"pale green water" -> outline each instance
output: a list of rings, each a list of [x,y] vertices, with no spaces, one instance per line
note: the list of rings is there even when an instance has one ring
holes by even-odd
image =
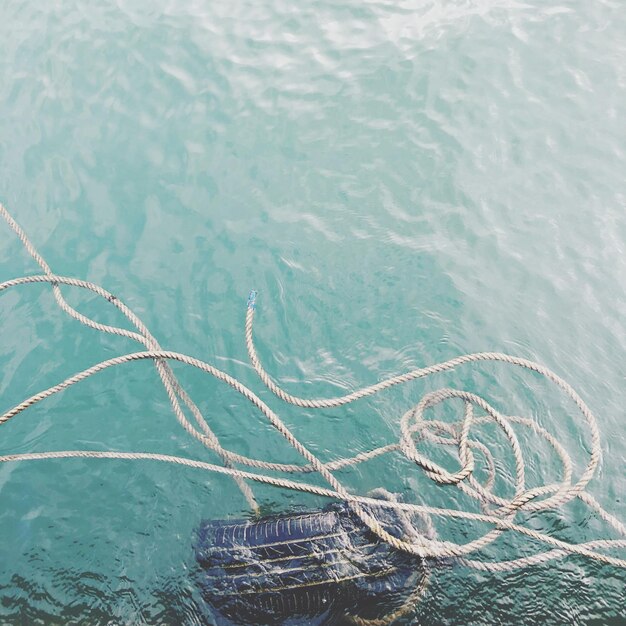
[[[448,2],[395,1],[174,3],[157,0],[38,3],[5,0],[0,6],[0,199],[14,213],[56,272],[96,281],[128,302],[166,348],[205,358],[249,385],[284,416],[298,436],[325,459],[397,440],[399,416],[428,389],[456,385],[484,395],[501,409],[535,416],[574,452],[579,471],[587,460],[587,434],[577,415],[542,381],[494,366],[466,369],[333,411],[311,412],[283,405],[264,390],[247,363],[243,334],[245,300],[250,287],[260,290],[256,327],[260,353],[270,372],[296,395],[334,395],[411,368],[477,350],[505,351],[540,361],[568,379],[598,415],[605,461],[589,489],[608,510],[625,520],[626,292],[626,3],[619,1],[512,2],[471,0]],[[51,462],[0,466],[0,624],[201,624],[202,607],[190,576],[192,532],[202,518],[241,515],[246,505],[230,480],[167,466],[96,461]],[[493,576],[456,568],[436,576],[424,601],[406,624],[623,624],[625,573],[577,557],[525,571]],[[0,430],[0,454],[73,448],[145,450],[208,458],[175,421],[152,367],[145,362],[109,371],[19,416]],[[99,336],[61,314],[46,287],[33,286],[0,296],[0,396],[3,409],[93,363],[136,348],[129,341]],[[176,368],[225,444],[240,452],[278,461],[296,458],[242,398],[198,372]],[[361,491],[384,483],[441,507],[455,502],[453,493],[431,488],[417,470],[374,463],[340,475]],[[573,542],[605,536],[608,530],[580,504],[529,523]],[[38,271],[9,230],[0,224],[0,281]],[[315,499],[259,487],[259,498],[274,509],[323,504]],[[70,301],[102,321],[120,323],[108,307],[73,292]],[[556,472],[555,460],[542,448],[530,455],[530,476]],[[525,551],[522,540],[512,538],[489,549],[488,558],[503,559]],[[462,541],[463,528],[448,535]]]

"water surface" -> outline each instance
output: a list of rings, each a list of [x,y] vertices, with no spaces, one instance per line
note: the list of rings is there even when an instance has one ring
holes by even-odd
[[[484,395],[503,410],[535,417],[572,450],[579,472],[587,461],[589,437],[578,415],[545,383],[497,365],[466,368],[336,410],[314,412],[283,405],[264,389],[247,363],[243,332],[247,291],[258,288],[257,336],[260,355],[269,370],[289,391],[307,396],[339,394],[416,366],[479,350],[506,351],[544,363],[569,380],[599,417],[604,459],[590,490],[606,508],[625,520],[626,292],[626,38],[626,6],[619,0],[545,2],[500,0],[291,2],[234,0],[226,3],[109,0],[29,3],[5,0],[0,9],[0,200],[12,211],[56,272],[95,281],[125,300],[165,347],[207,359],[250,386],[276,409],[301,439],[325,460],[397,440],[399,416],[428,389],[455,385]],[[74,460],[0,466],[0,624],[199,624],[208,619],[190,575],[192,531],[202,519],[244,515],[247,506],[231,480],[166,465]],[[108,371],[28,411],[1,428],[0,454],[72,448],[138,450],[211,458],[177,424],[151,365],[143,362]],[[423,602],[404,624],[620,623],[626,601],[624,573],[576,557],[500,576],[455,569],[436,575]],[[86,330],[57,309],[48,287],[30,286],[0,297],[0,395],[3,409],[99,360],[136,349],[131,342]],[[295,456],[243,398],[199,372],[175,368],[227,447],[268,460],[296,460]],[[363,491],[385,484],[438,506],[451,506],[457,497],[394,461],[340,474],[347,484]],[[573,542],[610,534],[582,504],[530,522]],[[0,224],[0,281],[38,271],[9,230]],[[262,487],[256,492],[268,510],[321,506],[321,500]],[[116,313],[95,299],[71,292],[67,298],[84,312],[108,323],[122,323]],[[556,460],[541,446],[529,455],[529,476],[557,475]],[[513,537],[492,547],[485,556],[501,560],[533,549]],[[464,541],[462,525],[447,536]]]

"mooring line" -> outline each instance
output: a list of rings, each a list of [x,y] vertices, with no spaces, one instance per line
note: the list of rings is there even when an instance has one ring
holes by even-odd
[[[231,476],[237,483],[252,509],[259,511],[249,483],[256,482],[344,501],[376,536],[396,548],[426,559],[450,559],[462,565],[486,571],[503,571],[535,565],[573,553],[621,568],[626,568],[626,560],[600,551],[626,548],[626,539],[602,539],[579,544],[568,543],[513,521],[520,511],[537,512],[554,510],[577,498],[584,502],[617,533],[626,538],[626,526],[604,509],[586,489],[598,466],[601,456],[600,434],[595,417],[584,401],[568,383],[552,371],[532,361],[500,353],[484,352],[460,356],[441,363],[413,370],[335,398],[307,399],[289,394],[274,381],[261,364],[253,339],[253,326],[257,294],[251,291],[248,301],[245,328],[246,344],[251,363],[266,387],[282,400],[303,408],[315,409],[339,407],[380,392],[393,386],[449,371],[465,365],[491,361],[519,367],[543,376],[562,390],[575,404],[588,426],[591,448],[586,467],[574,483],[572,457],[549,431],[529,418],[504,415],[479,396],[462,390],[442,389],[428,393],[399,419],[401,435],[398,442],[327,463],[323,462],[295,437],[276,412],[240,381],[201,359],[163,349],[141,320],[117,297],[94,283],[56,275],[1,203],[0,213],[45,274],[12,279],[0,284],[0,293],[10,288],[31,284],[50,284],[59,307],[76,320],[97,331],[126,337],[143,345],[145,350],[115,357],[94,365],[26,399],[0,416],[0,426],[35,404],[105,369],[142,360],[153,360],[177,419],[189,434],[219,455],[224,465],[157,453],[74,450],[31,453],[0,456],[0,462],[10,462],[78,458],[92,458],[126,460],[155,460]],[[258,409],[304,460],[304,464],[282,464],[240,455],[223,447],[196,405],[178,381],[168,363],[173,360],[195,367],[228,384]],[[382,455],[399,453],[422,469],[427,477],[440,485],[455,485],[480,505],[482,513],[401,502],[394,498],[380,499],[352,493],[332,472]],[[416,532],[401,538],[391,535],[376,514],[377,508],[396,510],[409,528],[411,515],[441,517],[489,524],[493,527],[477,538],[464,544],[428,538]],[[546,441],[555,451],[561,462],[563,475],[559,482],[532,488],[526,486],[524,455],[513,425],[527,428]],[[474,434],[476,426],[488,422],[496,424],[507,437],[515,461],[514,494],[507,498],[493,492],[497,467],[489,447]],[[89,289],[115,306],[130,321],[135,330],[102,324],[76,311],[62,298],[61,285]],[[542,552],[507,561],[484,561],[479,554],[504,532],[516,532],[547,547]],[[460,464],[457,472],[449,472],[419,451],[417,445],[422,438],[437,444],[456,447]],[[450,400],[460,400],[464,406],[463,416],[454,424],[426,418],[428,409]],[[236,468],[238,464],[267,472],[301,473],[316,472],[328,483],[326,487]],[[475,476],[475,451],[484,459],[488,472],[488,479],[481,484]],[[192,424],[184,413],[183,405],[191,412],[196,424]]]

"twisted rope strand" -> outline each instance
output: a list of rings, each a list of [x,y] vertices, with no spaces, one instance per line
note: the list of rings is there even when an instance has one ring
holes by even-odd
[[[121,328],[99,323],[81,314],[66,302],[50,267],[33,245],[22,228],[13,218],[5,207],[0,202],[0,214],[15,233],[28,253],[44,271],[46,282],[51,282],[56,302],[63,311],[86,326],[102,332],[126,337],[135,340],[149,349],[160,349],[159,344],[139,318],[125,305],[114,296],[97,285],[81,281],[75,281],[82,287],[88,288],[116,306],[129,321],[133,324],[140,334]],[[219,454],[227,465],[231,464],[230,460],[223,455],[223,450],[216,436],[212,432],[197,406],[184,390],[168,365],[161,361],[156,361],[155,365],[176,416],[183,428]],[[250,487],[236,478],[237,485],[251,508],[258,513],[259,508]],[[205,438],[198,437],[197,432],[188,421],[179,402],[179,397],[184,402],[205,434]],[[19,279],[15,284],[29,282]],[[10,280],[8,286],[12,286]]]
[[[578,497],[620,535],[626,537],[626,526],[603,508],[585,489],[595,472],[601,457],[600,436],[595,417],[582,399],[568,383],[547,368],[528,360],[499,353],[484,352],[460,356],[441,363],[413,370],[335,398],[306,399],[291,395],[279,387],[261,365],[253,340],[253,323],[257,293],[251,292],[246,316],[245,337],[250,361],[264,384],[283,401],[305,408],[335,408],[375,394],[393,386],[448,371],[463,365],[487,361],[499,362],[527,369],[545,377],[559,387],[577,406],[590,431],[591,450],[585,470],[574,484],[571,457],[554,436],[534,421],[527,418],[503,415],[482,398],[469,392],[447,389],[430,392],[400,419],[400,441],[365,452],[324,463],[297,439],[276,413],[251,390],[233,377],[204,361],[181,353],[163,350],[144,324],[123,302],[99,286],[79,279],[56,276],[5,208],[0,203],[0,212],[45,274],[13,279],[0,284],[0,293],[12,287],[38,283],[50,283],[57,303],[63,311],[83,324],[98,331],[126,337],[143,345],[147,350],[115,357],[94,365],[26,399],[0,416],[0,426],[35,404],[105,369],[140,360],[153,360],[177,419],[185,430],[222,458],[224,466],[175,456],[143,452],[57,451],[0,456],[0,462],[17,462],[49,459],[90,458],[129,460],[155,460],[226,475],[234,478],[253,510],[258,506],[247,482],[255,482],[345,501],[376,535],[396,548],[426,559],[451,559],[462,565],[479,570],[497,572],[537,565],[572,553],[625,569],[626,560],[600,552],[626,548],[626,539],[604,539],[578,544],[570,544],[515,522],[515,518],[521,511],[536,512],[552,510]],[[189,395],[184,391],[168,363],[171,359],[195,367],[226,383],[244,397],[264,415],[272,425],[304,459],[305,464],[283,464],[243,456],[224,448]],[[352,494],[332,472],[390,453],[399,453],[424,470],[425,475],[438,484],[456,486],[481,506],[481,513],[400,502],[394,496],[382,499]],[[430,516],[490,524],[492,528],[477,538],[464,544],[440,540],[411,531],[409,517],[403,518],[407,531],[405,538],[390,536],[374,512],[381,508],[392,509],[403,515],[419,515],[430,522]],[[528,428],[553,448],[562,465],[562,480],[557,483],[526,488],[524,455],[512,425]],[[478,426],[489,422],[497,424],[508,440],[515,463],[513,496],[509,498],[494,494],[496,466],[491,450],[473,434]],[[74,310],[63,298],[59,285],[88,289],[114,305],[135,327],[135,331],[99,323]],[[504,532],[515,532],[549,548],[534,555],[498,562],[466,558],[478,554]],[[452,473],[423,455],[416,446],[420,440],[457,448],[460,468]],[[464,414],[456,425],[426,418],[426,411],[448,400],[460,400],[464,405]],[[330,488],[236,468],[234,464],[244,464],[257,470],[288,473],[319,473]],[[487,479],[481,484],[475,476],[476,450],[486,465]],[[188,421],[180,401],[191,411],[199,430]],[[480,409],[485,415],[475,416],[475,408]]]

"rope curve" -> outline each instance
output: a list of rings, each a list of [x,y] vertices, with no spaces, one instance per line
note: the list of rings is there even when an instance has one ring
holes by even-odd
[[[586,489],[596,471],[601,458],[601,440],[596,418],[579,394],[561,377],[538,363],[501,353],[485,352],[464,355],[389,378],[338,397],[314,399],[301,398],[284,391],[264,369],[254,345],[253,328],[257,294],[252,291],[248,300],[245,327],[245,340],[250,361],[264,385],[282,401],[308,409],[336,408],[378,393],[393,386],[452,370],[462,366],[490,361],[524,368],[551,381],[573,402],[584,419],[590,438],[590,454],[584,470],[575,481],[571,456],[550,431],[529,418],[504,415],[478,395],[465,391],[445,388],[428,393],[399,419],[400,435],[399,441],[349,457],[323,462],[299,441],[274,410],[240,381],[199,358],[163,349],[141,320],[123,302],[98,285],[78,279],[56,275],[1,203],[0,214],[44,273],[40,275],[20,277],[0,283],[0,294],[12,288],[32,284],[50,284],[58,307],[82,324],[100,332],[126,337],[140,344],[145,349],[101,361],[30,397],[0,415],[0,427],[35,404],[106,369],[142,360],[153,361],[176,417],[185,431],[219,456],[223,465],[157,453],[77,450],[24,453],[0,456],[0,463],[79,458],[87,459],[148,460],[170,463],[233,477],[252,510],[259,511],[250,483],[260,483],[345,501],[373,533],[396,548],[426,559],[446,559],[470,568],[491,572],[502,572],[536,565],[574,554],[620,568],[626,568],[626,559],[605,552],[626,549],[626,526],[602,507]],[[224,448],[200,411],[171,370],[169,360],[192,366],[222,381],[246,398],[302,457],[303,464],[277,463],[245,456]],[[482,513],[403,502],[392,496],[380,498],[351,493],[333,472],[388,454],[400,454],[423,471],[427,477],[443,487],[454,486],[478,503]],[[532,529],[515,520],[520,514],[552,511],[577,498],[582,501],[622,538],[595,540],[575,545]],[[561,481],[532,488],[526,486],[524,454],[516,433],[516,426],[530,430],[552,447],[562,467]],[[515,464],[513,496],[505,497],[494,492],[498,467],[492,451],[474,434],[476,427],[490,422],[500,428],[508,441]],[[87,289],[115,306],[133,326],[134,330],[102,324],[81,314],[65,301],[60,286]],[[443,518],[488,524],[492,528],[467,543],[444,541],[411,531],[410,518],[415,515],[422,519]],[[514,532],[544,546],[542,552],[506,561],[485,561],[479,554],[505,532]],[[425,456],[417,447],[421,441],[456,448],[460,467],[452,473]],[[407,532],[403,539],[389,534],[372,510],[393,509],[407,522]],[[426,417],[430,409],[453,399],[464,405],[463,416],[454,424]],[[238,464],[263,472],[295,474],[318,473],[329,487],[238,468]],[[475,473],[479,458],[488,475],[482,484]],[[188,418],[185,410],[190,412],[195,424]]]

